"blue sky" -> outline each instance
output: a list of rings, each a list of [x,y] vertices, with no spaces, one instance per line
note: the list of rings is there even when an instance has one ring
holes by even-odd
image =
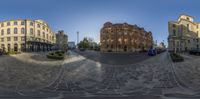
[[[196,22],[199,22],[200,18],[200,5],[199,7],[200,1],[198,0],[0,0],[0,21],[14,19],[42,19],[48,22],[51,27],[52,27],[53,31],[57,32],[59,30],[64,30],[69,37],[69,41],[76,41],[76,32],[79,31],[81,40],[85,36],[94,38],[97,41],[99,41],[100,30],[105,22],[109,21],[113,23],[122,23],[126,22],[130,24],[136,24],[140,26],[140,27],[144,27],[147,31],[152,31],[154,40],[156,40],[159,42],[163,40],[167,43],[168,29],[168,20],[176,20],[180,14],[186,14],[194,16]]]

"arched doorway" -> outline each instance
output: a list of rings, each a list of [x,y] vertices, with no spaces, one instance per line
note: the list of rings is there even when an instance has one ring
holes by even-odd
[[[125,44],[124,48],[124,52],[128,51],[127,50],[127,46]]]
[[[14,44],[14,51],[17,52],[18,52],[18,44]]]
[[[8,48],[8,52],[12,51],[11,50],[11,45],[9,43],[7,47]]]

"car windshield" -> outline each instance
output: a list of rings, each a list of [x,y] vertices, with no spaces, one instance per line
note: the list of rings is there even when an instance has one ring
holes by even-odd
[[[0,0],[0,86],[0,99],[200,99],[200,33],[200,24],[198,20],[200,20],[199,6],[200,1],[196,0],[164,0],[152,0],[148,1],[142,0]]]

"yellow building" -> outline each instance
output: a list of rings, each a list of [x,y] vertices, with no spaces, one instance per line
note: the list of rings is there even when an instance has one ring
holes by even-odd
[[[24,19],[26,20],[12,20],[0,22],[0,49],[1,49],[5,51],[19,51],[17,52],[24,51],[44,51],[51,50],[51,48],[56,41],[55,33],[54,33],[46,22],[42,20],[30,20]]]
[[[200,41],[199,43],[200,35],[200,27],[199,29],[200,23],[194,22],[194,18],[191,16],[185,15],[181,15],[178,19],[178,21],[169,21],[168,24],[168,29],[169,33],[168,40],[168,47],[169,51],[178,52],[183,52],[196,49],[199,49]]]

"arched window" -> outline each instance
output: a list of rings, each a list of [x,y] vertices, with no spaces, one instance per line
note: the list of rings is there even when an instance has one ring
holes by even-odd
[[[10,34],[10,28],[7,29],[7,34]]]
[[[33,28],[31,28],[30,31],[30,35],[33,35]]]
[[[25,34],[25,29],[23,28],[21,28],[21,34]]]
[[[37,31],[38,36],[40,36],[40,30]]]
[[[46,34],[47,40],[48,38],[48,34]]]
[[[4,30],[2,28],[1,33],[1,35],[4,35]]]
[[[17,34],[18,33],[18,29],[16,28],[14,28],[14,34]]]
[[[43,38],[45,38],[45,32],[43,32]]]

